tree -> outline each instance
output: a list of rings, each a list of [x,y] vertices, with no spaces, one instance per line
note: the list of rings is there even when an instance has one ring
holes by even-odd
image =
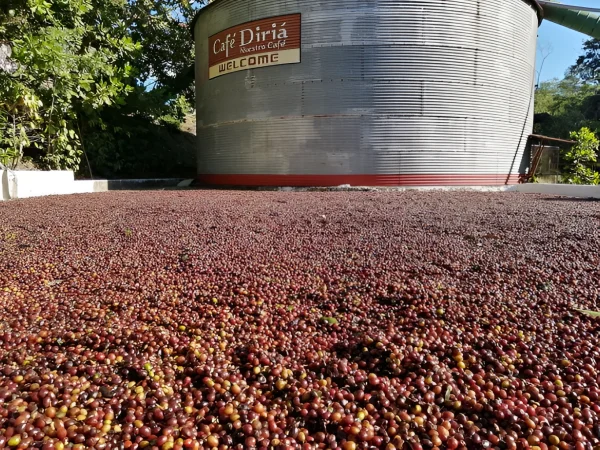
[[[539,134],[562,138],[568,138],[572,130],[588,127],[594,130],[600,128],[600,116],[599,112],[600,100],[598,99],[596,86],[584,82],[573,76],[569,76],[562,80],[554,80],[542,82],[536,92],[535,112],[538,117],[546,117],[544,121],[535,124],[534,131]]]
[[[129,0],[127,10],[128,31],[133,40],[140,43],[140,52],[132,63],[134,77],[131,90],[122,104],[103,109],[97,122],[84,124],[82,128],[88,155],[95,174],[105,177],[152,176],[164,176],[189,176],[195,174],[195,156],[189,154],[189,136],[174,136],[188,113],[193,109],[194,97],[194,57],[192,36],[188,25],[199,8],[204,5],[205,1],[167,0]],[[186,142],[185,149],[173,148],[174,142]],[[182,152],[186,155],[185,162],[180,161]]]
[[[578,59],[576,64],[569,69],[564,79],[548,81],[540,84],[536,92],[536,122],[533,129],[537,133],[562,138],[569,138],[578,142],[575,146],[561,152],[561,159],[563,175],[562,182],[572,184],[600,184],[600,174],[594,170],[598,157],[598,142],[597,134],[600,130],[600,40],[592,39],[584,43],[584,53]]]
[[[194,59],[193,46],[189,25],[197,11],[208,2],[201,0],[191,1],[187,0],[129,0],[129,27],[132,38],[142,44],[142,50],[135,64],[138,80],[146,87],[151,87],[168,90],[171,95],[175,96],[187,90],[187,95],[193,95],[190,83],[193,79],[193,63]]]
[[[0,169],[14,169],[20,161],[23,155],[24,148],[37,143],[41,140],[39,136],[32,136],[39,120],[39,109],[41,102],[31,91],[21,84],[15,83],[4,83],[0,81],[0,116]]]
[[[573,184],[596,185],[600,184],[600,174],[594,171],[593,166],[597,161],[597,154],[599,145],[599,141],[594,132],[589,129],[584,127],[578,131],[570,133],[570,138],[578,142],[573,147],[563,152],[562,157],[566,164],[566,169],[563,178],[563,183]]]
[[[36,148],[38,162],[45,168],[78,168],[85,144],[91,160],[110,160],[130,150],[128,140],[144,135],[144,128],[156,131],[156,124],[177,128],[193,105],[193,43],[188,25],[194,15],[207,2],[199,0],[4,0],[0,6],[0,43],[10,43],[11,61],[2,53],[3,67],[17,67],[15,74],[0,69],[0,94],[3,102],[0,106],[0,158],[14,166],[24,151]],[[124,166],[118,161],[114,161],[113,169]],[[110,171],[104,175],[114,175],[118,172]],[[119,141],[119,149],[112,145]]]
[[[538,51],[540,54],[540,59],[539,70],[537,70],[537,78],[536,87],[540,85],[540,82],[545,62],[546,62],[547,58],[551,55],[553,51],[553,47],[551,43],[540,43],[538,46]]]
[[[590,39],[585,42],[583,48],[584,54],[579,57],[575,65],[570,68],[568,74],[574,76],[587,83],[600,84],[600,40],[596,39]]]
[[[198,10],[208,2],[204,0],[129,0],[127,6],[127,25],[128,33],[134,41],[140,43],[140,50],[132,65],[135,78],[132,91],[128,95],[124,107],[120,112],[114,111],[115,115],[132,114],[154,121],[160,121],[165,118],[172,123],[179,123],[182,119],[184,110],[192,106],[194,97],[194,53],[189,24]],[[183,105],[182,100],[187,98],[187,105]]]
[[[130,36],[125,19],[127,0],[63,0],[51,2],[46,0],[10,0],[0,11],[0,41],[10,42],[12,46],[12,59],[18,68],[14,73],[0,72],[0,92],[4,101],[0,104],[0,159],[6,161],[22,154],[25,147],[34,146],[40,151],[40,163],[47,168],[77,168],[81,159],[80,122],[94,122],[102,108],[124,102],[125,97],[131,90],[132,62],[140,48]]]

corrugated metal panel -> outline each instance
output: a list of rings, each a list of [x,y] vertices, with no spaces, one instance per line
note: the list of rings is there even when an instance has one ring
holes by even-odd
[[[371,184],[505,184],[509,174],[517,174],[533,119],[533,86],[538,19],[534,7],[523,0],[319,0],[310,2],[299,0],[220,0],[201,15],[195,25],[197,85],[198,161],[200,179],[213,183],[236,184],[300,184],[340,184],[371,180]],[[256,19],[302,12],[302,63],[247,70],[208,80],[208,37],[227,28]]]

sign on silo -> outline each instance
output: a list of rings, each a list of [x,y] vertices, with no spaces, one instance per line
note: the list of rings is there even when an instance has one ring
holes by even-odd
[[[217,33],[209,38],[209,79],[242,70],[279,65],[299,63],[301,59],[301,14],[291,14],[244,23]]]

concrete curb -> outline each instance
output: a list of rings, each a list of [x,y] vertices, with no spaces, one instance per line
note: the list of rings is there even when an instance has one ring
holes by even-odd
[[[589,198],[600,199],[600,186],[575,185],[553,184],[542,184],[532,183],[513,186],[508,190],[522,193],[537,194],[542,194],[580,198]]]
[[[371,192],[393,192],[416,191],[448,191],[446,192],[463,191],[494,192],[506,192],[514,186],[411,186],[389,187],[352,186],[345,185],[334,187],[271,187],[257,188],[254,190],[267,191],[298,192],[350,192],[354,191]]]
[[[37,197],[53,195],[63,195],[106,192],[114,190],[140,190],[188,187],[192,184],[193,180],[180,178],[150,179],[97,180],[75,180],[73,171],[6,171],[0,171],[0,201],[4,200]]]
[[[73,171],[0,171],[0,201],[4,200],[45,196],[106,192],[116,190],[148,190],[190,188],[195,180],[179,178],[102,180],[75,180]],[[563,185],[557,184],[522,184],[505,186],[426,186],[404,187],[376,187],[343,185],[335,187],[314,187],[310,188],[278,187],[252,188],[251,190],[263,191],[306,192],[363,191],[375,192],[432,191],[432,190],[453,192],[460,191],[493,192],[513,192],[551,195],[567,197],[600,199],[600,186]]]
[[[427,186],[405,187],[361,187],[345,186],[316,188],[298,188],[286,187],[276,188],[273,190],[293,192],[303,192],[354,191],[391,192],[420,191],[468,192],[513,192],[531,194],[539,194],[578,198],[600,199],[600,186],[573,185],[551,184],[520,184],[518,185],[494,186]],[[270,190],[268,188],[260,190]]]

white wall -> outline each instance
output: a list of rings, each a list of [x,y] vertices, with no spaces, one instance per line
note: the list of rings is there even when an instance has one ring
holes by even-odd
[[[0,171],[0,200],[5,200],[21,198],[27,198],[51,195],[62,195],[78,193],[84,193],[99,192],[108,190],[107,181],[75,181],[73,171]]]
[[[193,180],[167,179],[115,180],[111,181],[105,180],[75,180],[73,171],[0,171],[0,201],[4,200],[52,195],[61,195],[105,192],[109,190],[109,184],[111,189],[130,189],[134,190],[156,186],[158,188],[166,186],[171,187],[179,186],[184,187],[189,186]]]
[[[28,198],[49,195],[71,194],[74,182],[74,173],[71,171],[14,171],[13,186],[14,190],[11,194],[11,198]]]

